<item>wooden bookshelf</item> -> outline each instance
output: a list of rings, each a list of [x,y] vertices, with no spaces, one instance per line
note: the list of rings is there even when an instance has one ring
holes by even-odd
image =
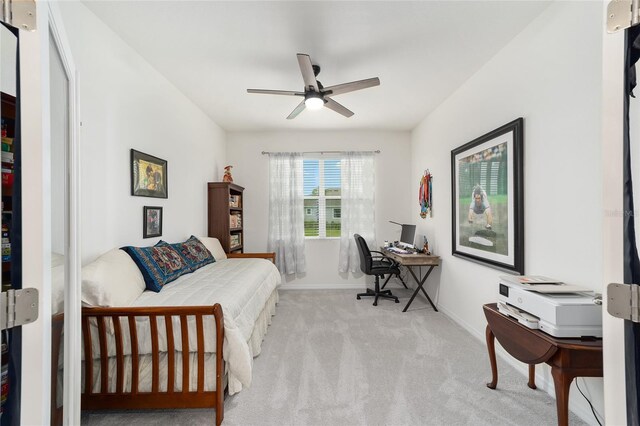
[[[234,252],[239,253],[243,253],[244,239],[244,229],[243,194],[244,188],[233,183],[225,182],[210,182],[208,185],[208,236],[218,238],[225,252],[230,253]]]
[[[11,266],[11,236],[13,204],[14,161],[15,149],[13,142],[15,135],[16,103],[16,98],[5,93],[1,93],[0,98],[1,103],[2,133],[2,208],[1,216],[2,232],[2,289],[5,290],[12,287]]]

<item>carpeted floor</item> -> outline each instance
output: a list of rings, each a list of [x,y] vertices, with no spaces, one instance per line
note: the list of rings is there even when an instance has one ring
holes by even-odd
[[[261,355],[255,359],[253,383],[250,388],[225,399],[225,425],[512,425],[556,425],[555,401],[543,391],[528,389],[525,377],[498,358],[499,378],[498,389],[493,391],[484,386],[491,376],[485,345],[440,313],[434,312],[424,298],[418,297],[406,314],[401,312],[410,295],[410,290],[394,288],[393,292],[401,298],[399,305],[384,299],[374,308],[370,298],[356,300],[354,291],[282,291],[277,311],[264,342]],[[214,424],[214,411],[205,409],[190,410],[164,410],[125,412],[83,412],[82,424],[87,426],[120,425],[154,425],[158,424],[189,425]],[[584,424],[577,416],[570,415],[570,425]]]

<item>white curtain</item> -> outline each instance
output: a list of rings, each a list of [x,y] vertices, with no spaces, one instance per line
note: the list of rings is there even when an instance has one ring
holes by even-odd
[[[373,153],[353,152],[347,152],[341,162],[341,192],[342,205],[341,232],[339,262],[339,272],[357,272],[360,268],[358,250],[354,238],[354,234],[360,234],[371,247],[375,242],[374,204],[375,186],[375,159]]]
[[[302,153],[272,153],[269,158],[270,168],[269,224],[268,237],[268,251],[276,253],[276,265],[281,273],[292,274],[306,272],[306,265],[304,245],[304,232],[303,161]]]

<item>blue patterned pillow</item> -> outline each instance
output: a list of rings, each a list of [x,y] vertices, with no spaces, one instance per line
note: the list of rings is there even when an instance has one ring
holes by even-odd
[[[164,285],[191,271],[190,267],[182,256],[172,246],[168,245],[158,245],[151,247],[135,247],[129,246],[120,248],[130,255],[140,270],[144,278],[147,289],[159,293]]]
[[[214,258],[207,248],[195,236],[191,236],[186,242],[170,244],[162,240],[156,245],[167,245],[172,247],[180,254],[191,269],[192,272],[208,264],[216,262]]]

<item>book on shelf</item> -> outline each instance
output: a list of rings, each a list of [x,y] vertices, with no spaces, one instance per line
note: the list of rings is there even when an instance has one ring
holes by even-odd
[[[3,171],[1,174],[2,176],[2,186],[7,187],[9,187],[13,185],[14,179],[14,174],[12,173],[7,173]]]
[[[11,138],[3,137],[1,141],[2,149],[3,152],[10,152],[13,144],[13,138]]]
[[[239,195],[230,195],[229,198],[229,207],[234,208],[240,208],[241,206],[241,196]]]
[[[240,246],[242,243],[240,234],[234,234],[230,236],[230,247],[232,248]]]
[[[14,163],[14,155],[12,152],[2,151],[0,153],[2,162],[5,163]]]
[[[230,217],[230,228],[234,229],[242,227],[242,217],[241,215],[236,213],[237,214],[231,214]]]

